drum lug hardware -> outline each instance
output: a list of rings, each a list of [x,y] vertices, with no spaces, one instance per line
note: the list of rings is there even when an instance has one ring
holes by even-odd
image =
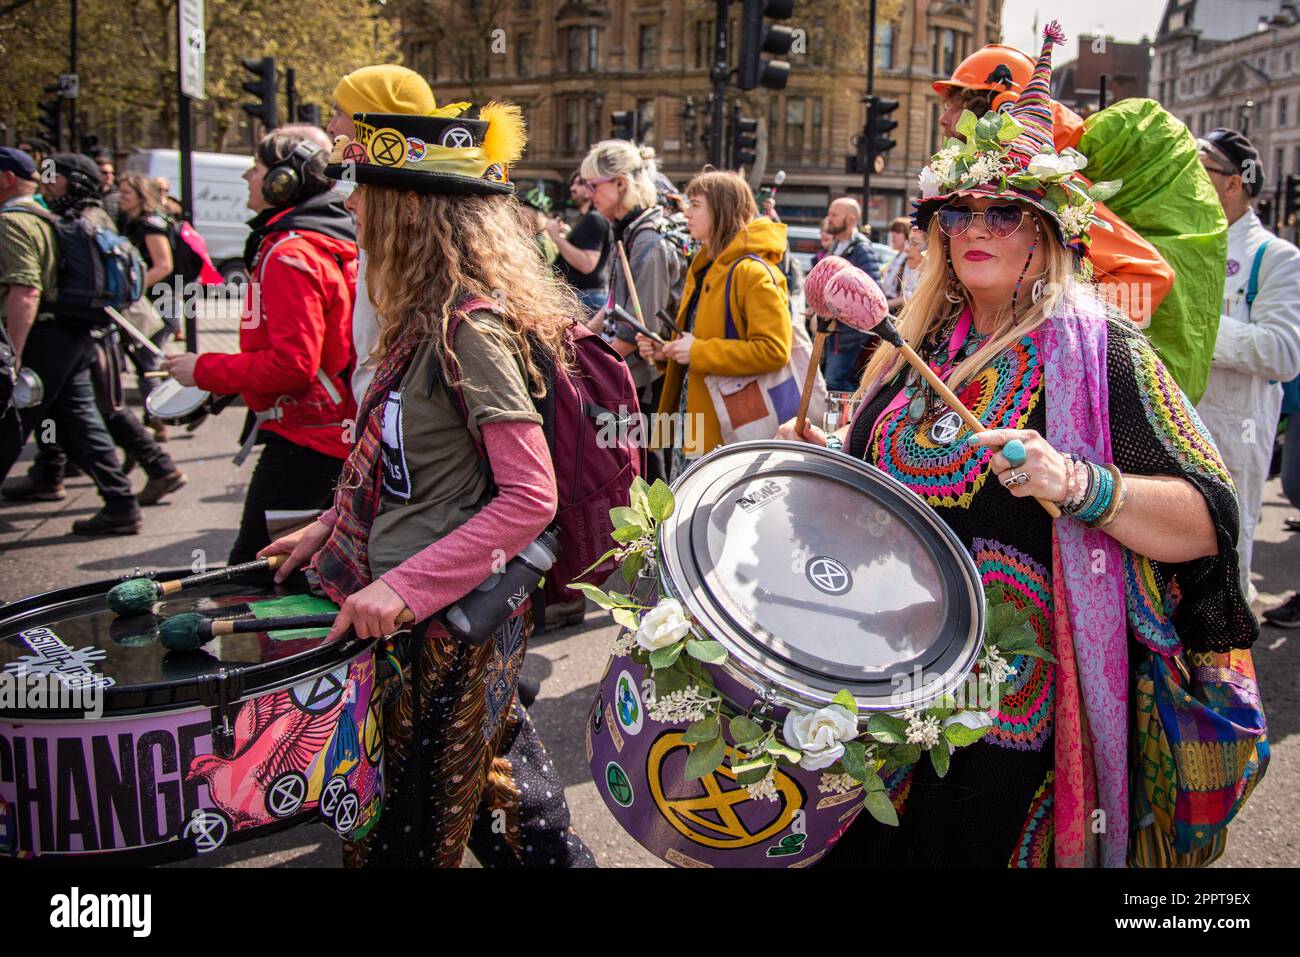
[[[775,690],[769,687],[764,687],[760,693],[758,702],[754,710],[759,715],[767,717],[770,712],[775,709],[777,701],[777,694]]]
[[[242,671],[222,667],[213,675],[201,682],[199,686],[199,696],[204,706],[218,710],[212,731],[212,748],[215,755],[226,758],[233,757],[232,705],[241,698],[243,681]]]

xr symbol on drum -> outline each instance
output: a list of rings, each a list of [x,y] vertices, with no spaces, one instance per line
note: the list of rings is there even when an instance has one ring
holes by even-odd
[[[310,714],[322,714],[332,709],[342,696],[345,688],[344,672],[341,668],[321,675],[305,688],[301,685],[291,689],[291,694],[295,701],[302,709]]]
[[[813,586],[823,593],[834,596],[845,594],[852,588],[852,576],[845,564],[829,556],[814,556],[805,567],[805,576]]]
[[[277,818],[287,817],[297,812],[305,801],[307,794],[307,782],[301,773],[291,771],[281,775],[273,782],[267,792],[266,803],[268,811]]]
[[[341,776],[335,776],[329,780],[323,789],[319,801],[319,810],[322,817],[328,821],[333,821],[342,797],[348,791],[346,779]]]
[[[355,792],[349,791],[340,799],[334,812],[334,826],[339,835],[345,835],[353,830],[359,818],[359,799]]]
[[[215,811],[196,810],[183,829],[182,836],[193,840],[197,853],[208,853],[221,847],[227,837],[229,826],[225,816]]]

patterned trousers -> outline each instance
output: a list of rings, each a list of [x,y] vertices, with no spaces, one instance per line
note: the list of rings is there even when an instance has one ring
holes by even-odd
[[[344,861],[349,866],[460,867],[467,845],[485,866],[595,866],[591,853],[572,831],[562,783],[524,707],[517,701],[515,686],[532,622],[531,612],[503,624],[491,641],[476,647],[449,637],[429,637],[419,630],[410,635],[408,663],[385,706],[384,811],[373,829],[359,843],[344,842]]]

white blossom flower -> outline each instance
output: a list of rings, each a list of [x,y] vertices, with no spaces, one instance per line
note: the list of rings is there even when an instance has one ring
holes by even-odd
[[[819,770],[832,764],[844,754],[843,741],[850,740],[856,736],[858,730],[856,717],[840,705],[831,704],[816,711],[803,711],[791,710],[786,716],[783,729],[783,738],[786,743],[802,752],[800,766],[807,770]]]
[[[690,623],[680,602],[675,598],[662,599],[651,611],[642,616],[640,626],[636,634],[636,643],[649,652],[671,645],[685,637],[690,629]]]
[[[939,719],[932,716],[925,716],[914,713],[908,724],[906,735],[907,742],[911,744],[917,744],[926,749],[933,747],[937,744],[941,735],[941,725]]]
[[[1058,214],[1062,227],[1068,236],[1079,236],[1088,229],[1093,209],[1092,203],[1078,205],[1066,206],[1059,209]]]
[[[994,647],[987,647],[984,655],[980,661],[980,669],[994,685],[999,685],[1017,672],[1016,668],[1003,658],[999,650]]]
[[[984,184],[998,177],[1003,171],[1003,164],[999,157],[991,153],[984,153],[968,170],[967,177],[975,184]]]
[[[661,697],[648,697],[645,702],[648,715],[655,721],[668,724],[697,721],[709,716],[714,699],[700,694],[698,685],[689,686]]]
[[[859,786],[859,782],[847,773],[835,774],[828,773],[823,771],[819,779],[819,792],[825,794],[843,794],[853,790]]]
[[[630,655],[635,644],[635,636],[631,631],[621,630],[611,643],[610,654],[615,657],[625,657]]]
[[[938,195],[943,191],[944,179],[930,167],[926,167],[921,170],[918,183],[920,192],[923,199]]]
[[[775,802],[779,800],[779,796],[774,776],[771,772],[759,780],[746,786],[749,799],[754,800],[765,800]]]
[[[1051,153],[1040,153],[1031,158],[1026,169],[1032,175],[1042,179],[1054,179],[1075,172],[1083,168],[1087,161],[1081,155],[1071,150],[1061,154]]]

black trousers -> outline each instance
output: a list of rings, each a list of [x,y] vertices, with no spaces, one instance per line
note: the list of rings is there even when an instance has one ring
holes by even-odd
[[[249,483],[239,530],[228,559],[229,565],[254,560],[258,551],[270,543],[265,516],[266,510],[303,510],[315,508],[323,510],[330,506],[344,461],[298,445],[274,433],[263,431],[264,443],[260,456]]]
[[[91,366],[89,373],[97,407],[115,444],[138,462],[149,478],[159,478],[176,470],[173,460],[159,445],[134,412],[127,407],[121,381],[122,354],[119,345],[111,338],[95,340],[96,360]],[[48,485],[62,482],[67,458],[64,449],[56,442],[43,442],[38,432],[39,450],[31,470],[33,478]],[[142,382],[154,381],[141,377]]]
[[[45,388],[43,401],[33,408],[7,414],[0,430],[0,480],[7,476],[31,433],[40,429],[41,437],[60,444],[73,461],[94,481],[109,513],[134,514],[138,508],[129,480],[121,471],[114,443],[97,407],[89,369],[97,360],[95,342],[87,329],[43,319],[33,326],[23,352],[23,362],[40,376]]]

